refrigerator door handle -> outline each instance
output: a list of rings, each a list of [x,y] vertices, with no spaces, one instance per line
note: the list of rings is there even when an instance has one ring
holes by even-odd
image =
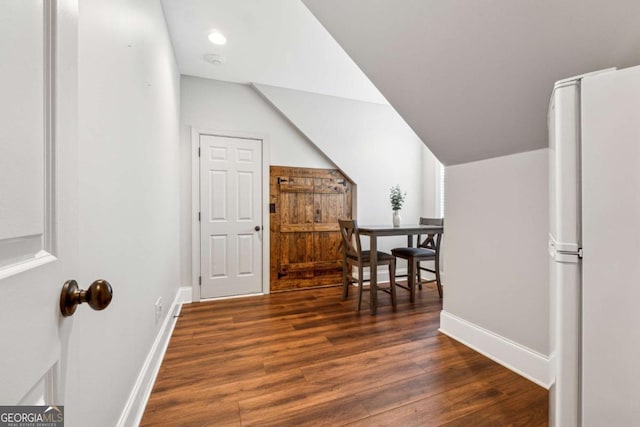
[[[582,248],[578,248],[577,251],[557,250],[556,252],[563,255],[576,255],[580,258],[582,258],[583,254],[583,250]]]
[[[581,247],[576,251],[556,251],[551,255],[556,261],[565,262],[570,262],[574,263],[577,262],[583,258],[583,252]]]
[[[581,260],[583,257],[583,250],[578,244],[574,243],[565,243],[557,242],[550,234],[548,242],[548,249],[549,255],[557,261],[577,262],[576,257]]]
[[[576,251],[565,251],[559,250],[555,252],[560,255],[578,256],[578,258],[582,259],[583,257],[583,250],[584,249],[580,248]]]

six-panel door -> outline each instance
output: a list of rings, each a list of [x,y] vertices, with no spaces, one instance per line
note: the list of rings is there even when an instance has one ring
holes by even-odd
[[[0,127],[0,343],[0,403],[5,405],[18,404],[65,404],[61,393],[64,388],[66,351],[73,319],[62,319],[59,307],[59,295],[63,283],[77,274],[77,163],[76,158],[77,110],[77,2],[64,0],[9,0],[0,2]]]
[[[207,298],[249,294],[262,292],[262,143],[258,140],[209,135],[200,135],[200,157],[201,255],[201,298]]]

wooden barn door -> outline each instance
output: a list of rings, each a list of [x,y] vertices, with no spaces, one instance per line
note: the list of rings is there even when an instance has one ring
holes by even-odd
[[[270,187],[271,219],[270,224],[271,258],[270,285],[271,291],[278,291],[341,284],[342,255],[338,219],[350,219],[352,215],[352,193],[351,184],[338,170],[296,168],[272,166],[270,170]]]

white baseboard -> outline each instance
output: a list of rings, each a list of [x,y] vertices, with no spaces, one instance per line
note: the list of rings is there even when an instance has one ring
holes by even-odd
[[[524,377],[547,389],[551,387],[550,372],[550,363],[549,358],[524,346],[447,312],[443,310],[440,316],[440,332],[460,342]]]
[[[193,290],[191,286],[183,286],[179,288],[177,298],[177,303],[180,304],[191,303],[193,300]]]
[[[191,288],[180,287],[178,290],[170,309],[160,329],[144,363],[117,425],[119,427],[134,427],[139,426],[164,356],[176,323],[176,316],[178,316],[183,302],[191,302]]]
[[[266,295],[262,293],[252,293],[250,294],[233,295],[229,296],[214,297],[208,298],[201,298],[200,302],[206,302],[223,300],[234,299],[252,297]]]

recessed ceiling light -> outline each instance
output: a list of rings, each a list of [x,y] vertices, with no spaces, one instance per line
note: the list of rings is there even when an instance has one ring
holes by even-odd
[[[219,45],[222,45],[226,44],[227,39],[226,38],[221,32],[217,30],[213,30],[213,31],[209,33],[208,38],[211,43]]]

